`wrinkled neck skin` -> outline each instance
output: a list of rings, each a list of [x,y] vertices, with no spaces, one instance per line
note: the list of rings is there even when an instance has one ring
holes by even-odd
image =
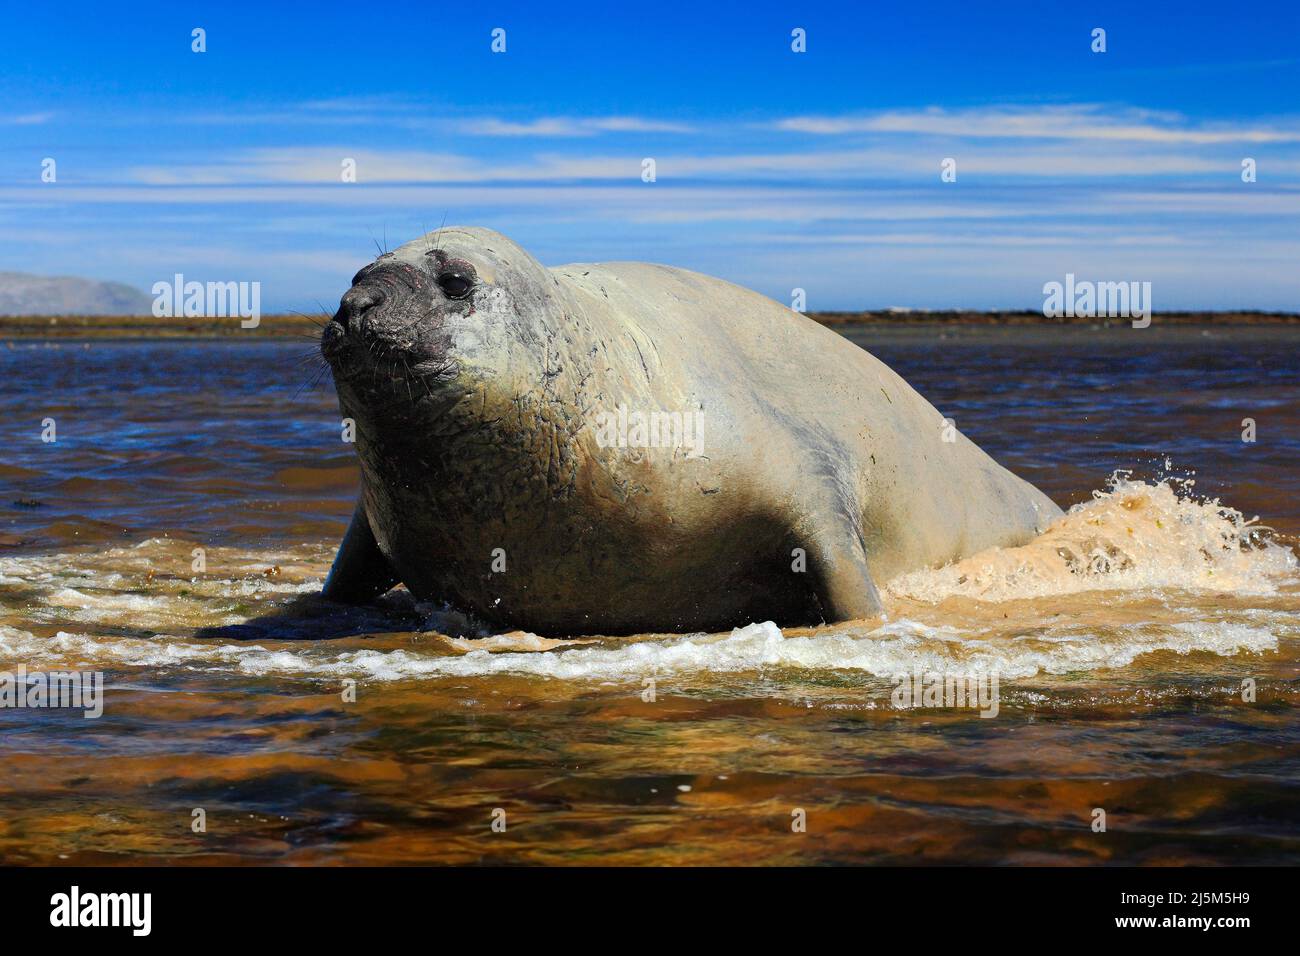
[[[585,460],[584,411],[592,406],[593,355],[579,344],[593,337],[572,335],[575,329],[592,329],[592,323],[572,294],[542,269],[539,276],[499,273],[491,286],[474,297],[472,308],[447,317],[442,328],[447,340],[448,369],[442,376],[405,376],[398,357],[387,367],[379,356],[374,369],[336,382],[343,415],[356,422],[356,442],[363,473],[363,500],[380,548],[410,584],[421,576],[420,568],[403,567],[403,554],[430,552],[482,554],[484,563],[510,527],[516,541],[522,529],[542,529],[550,503],[571,493]]]

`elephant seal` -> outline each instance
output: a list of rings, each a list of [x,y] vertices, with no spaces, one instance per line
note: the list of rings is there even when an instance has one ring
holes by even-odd
[[[544,633],[583,634],[717,630],[769,619],[785,625],[844,621],[881,613],[876,584],[908,570],[951,562],[988,547],[1022,545],[1062,512],[1044,494],[995,463],[888,367],[838,334],[763,296],[721,280],[676,268],[628,262],[546,268],[508,238],[483,228],[444,228],[385,254],[359,272],[321,337],[344,417],[353,419],[363,482],[356,510],[322,593],[332,601],[365,602],[401,582],[419,599],[441,601],[494,623]]]

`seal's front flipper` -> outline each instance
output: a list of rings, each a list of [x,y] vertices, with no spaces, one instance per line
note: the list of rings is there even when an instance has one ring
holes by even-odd
[[[398,583],[399,579],[380,550],[370,526],[363,504],[359,500],[351,523],[344,537],[322,591],[322,596],[329,600],[345,603],[362,603],[386,592]]]
[[[882,613],[883,607],[866,561],[866,552],[860,536],[855,529],[838,528],[834,529],[821,529],[811,549],[815,573],[818,580],[817,593],[826,622],[831,623],[875,617]]]

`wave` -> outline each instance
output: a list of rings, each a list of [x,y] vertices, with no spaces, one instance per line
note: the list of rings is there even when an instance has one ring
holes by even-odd
[[[209,548],[209,574],[188,574],[192,542],[156,537],[125,548],[0,558],[0,584],[19,586],[22,608],[0,607],[0,668],[153,668],[263,677],[391,681],[512,675],[569,681],[636,682],[657,675],[762,675],[763,679],[815,679],[819,673],[850,684],[913,673],[996,673],[1006,680],[1122,669],[1150,653],[1256,655],[1278,651],[1279,641],[1300,638],[1300,581],[1295,554],[1259,525],[1217,501],[1194,500],[1187,484],[1136,482],[1119,473],[1091,500],[1074,507],[1027,546],[990,550],[949,566],[902,575],[882,590],[888,616],[883,620],[783,631],[771,622],[757,622],[728,633],[569,640],[517,632],[470,639],[446,636],[459,631],[454,613],[405,600],[401,625],[391,611],[368,609],[363,629],[341,640],[295,641],[272,629],[245,643],[191,636],[212,624],[241,624],[259,614],[276,613],[318,589],[331,549],[317,542],[275,551]],[[401,632],[400,647],[385,635]]]
[[[328,642],[291,648],[130,638],[103,638],[63,632],[47,639],[10,627],[0,627],[0,653],[6,661],[22,661],[29,667],[174,667],[235,672],[253,676],[346,677],[384,681],[440,677],[480,677],[509,674],[566,680],[621,682],[694,673],[735,674],[783,671],[848,671],[885,679],[913,673],[992,673],[1011,679],[1125,667],[1142,655],[1160,651],[1179,653],[1207,652],[1222,656],[1277,650],[1280,619],[1261,623],[1184,621],[1153,626],[1129,625],[1102,636],[1084,627],[1024,636],[1010,641],[990,641],[956,628],[903,620],[864,630],[839,629],[789,636],[771,622],[753,624],[724,635],[694,635],[593,646],[556,647],[569,642],[548,642],[549,650],[537,652],[535,635],[518,635],[519,651],[499,639],[493,648],[450,653],[457,641],[433,639],[442,654],[403,650],[339,650]]]

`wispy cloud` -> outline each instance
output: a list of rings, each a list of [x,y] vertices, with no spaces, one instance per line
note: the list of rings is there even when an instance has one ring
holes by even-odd
[[[399,97],[375,95],[371,96],[358,96],[340,97],[310,100],[297,104],[297,109],[312,112],[355,114],[357,113],[368,114],[406,111],[412,108],[412,101]]]
[[[456,128],[471,135],[511,137],[583,137],[606,133],[688,133],[696,131],[692,125],[652,120],[635,117],[611,116],[607,117],[547,117],[522,122],[490,118],[455,124]]]
[[[1163,144],[1116,143],[1104,151],[1081,151],[1074,145],[1045,141],[1014,147],[989,140],[947,145],[942,149],[921,142],[828,149],[819,147],[767,152],[729,152],[707,155],[671,150],[654,150],[659,183],[683,180],[729,182],[763,179],[787,182],[834,182],[865,179],[900,182],[937,181],[940,161],[949,154],[958,158],[961,176],[1007,179],[1029,177],[1093,180],[1120,177],[1189,176],[1234,177],[1241,171],[1237,154],[1205,153]],[[340,183],[344,160],[354,160],[358,184],[563,183],[576,181],[640,183],[644,151],[600,154],[547,151],[510,154],[490,160],[467,152],[363,149],[340,145],[263,148],[233,151],[226,156],[131,167],[124,173],[127,182],[151,185],[310,184]],[[1300,175],[1299,160],[1270,160],[1266,166],[1272,175]]]
[[[497,116],[464,116],[460,111],[431,104],[385,97],[358,97],[309,101],[291,104],[241,105],[238,109],[198,111],[181,117],[180,121],[193,125],[218,125],[323,127],[376,126],[413,130],[433,130],[452,135],[488,137],[572,139],[609,134],[683,134],[699,132],[698,126],[683,122],[627,115],[589,116],[537,116],[520,118]],[[160,117],[143,114],[121,118],[117,122],[157,124]]]
[[[1022,234],[1032,222],[1055,228],[1055,234],[1082,239],[1081,224],[1091,221],[1126,234],[1160,228],[1172,231],[1203,230],[1223,242],[1230,228],[1263,241],[1270,231],[1292,237],[1291,220],[1300,213],[1300,190],[1269,188],[1231,190],[1193,189],[1159,192],[1143,188],[1071,189],[1011,185],[968,193],[939,186],[830,188],[823,186],[731,185],[675,186],[665,182],[647,185],[638,181],[619,184],[376,184],[370,186],[284,183],[219,185],[13,186],[0,188],[0,209],[38,200],[81,207],[133,205],[148,207],[278,207],[295,209],[299,229],[308,230],[308,221],[323,222],[345,210],[368,210],[390,219],[398,210],[419,210],[437,220],[432,210],[459,208],[479,216],[504,213],[572,224],[619,223],[787,223],[841,229],[848,223],[982,222],[1004,234]]]
[[[1193,123],[1179,114],[1090,104],[1002,107],[953,110],[936,107],[911,111],[892,110],[862,115],[840,116],[803,116],[778,120],[772,124],[778,130],[825,135],[865,133],[902,134],[980,138],[1121,141],[1172,144],[1286,143],[1300,141],[1300,126]]]
[[[6,116],[0,116],[0,124],[25,126],[42,125],[50,121],[55,115],[51,112],[40,112]]]
[[[110,174],[108,180],[156,186],[283,184],[338,184],[345,160],[354,160],[357,184],[640,183],[643,159],[653,157],[659,182],[904,183],[937,182],[940,161],[955,157],[962,184],[1030,178],[1099,182],[1108,179],[1174,177],[1226,183],[1238,178],[1244,149],[1261,150],[1259,168],[1280,183],[1300,177],[1300,157],[1270,147],[1300,142],[1300,125],[1283,121],[1208,125],[1169,112],[1078,104],[954,110],[939,108],[838,117],[797,117],[774,120],[757,128],[750,122],[712,125],[713,137],[675,140],[636,139],[641,134],[690,132],[690,125],[631,116],[545,117],[522,121],[494,117],[435,121],[443,126],[442,149],[386,148],[370,140],[364,148],[344,143],[283,145],[175,156]],[[394,102],[382,98],[317,102],[311,111],[332,118],[394,108]],[[599,151],[572,141],[602,133],[630,133],[632,140],[612,140]],[[500,139],[491,150],[473,144],[476,136]],[[1105,144],[1102,149],[1080,149],[1082,143]]]

